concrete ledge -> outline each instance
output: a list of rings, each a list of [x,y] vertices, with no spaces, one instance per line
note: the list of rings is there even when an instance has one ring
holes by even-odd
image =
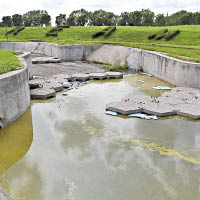
[[[12,200],[3,190],[0,186],[0,200]]]
[[[24,67],[23,69],[13,71],[3,74],[0,75],[0,127],[2,128],[9,124],[17,119],[27,111],[30,105],[30,99],[29,82],[28,84],[29,78],[28,64],[26,60],[26,58],[29,56],[26,54],[19,56]]]
[[[94,51],[100,47],[99,45],[73,45],[71,46],[54,44],[50,43],[40,42],[0,42],[0,48],[3,49],[10,50],[18,52],[28,52],[45,55],[58,58],[64,61],[81,61],[83,60]]]
[[[194,119],[200,119],[200,89],[176,87],[178,88],[173,88],[172,91],[164,93],[161,96],[157,98],[153,98],[148,96],[140,95],[131,96],[123,98],[121,101],[113,102],[106,105],[106,110],[114,111],[118,113],[126,115],[138,113],[143,113],[153,115],[155,115],[159,117],[163,117],[176,115],[193,118]]]
[[[164,81],[166,81],[176,86],[195,87],[200,89],[200,64],[191,62],[184,61],[174,58],[167,56],[161,53],[143,50],[135,48],[120,46],[106,46],[106,45],[99,48],[90,54],[86,60],[106,63],[114,65],[121,65],[119,66],[127,65],[131,68],[137,70],[135,71],[142,70],[145,72],[149,73],[158,78]]]

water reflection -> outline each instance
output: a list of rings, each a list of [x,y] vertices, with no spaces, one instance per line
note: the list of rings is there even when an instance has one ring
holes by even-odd
[[[127,76],[124,80],[109,82],[93,82],[78,89],[70,91],[68,96],[59,96],[56,100],[51,103],[34,103],[32,107],[34,137],[32,145],[30,150],[23,159],[6,171],[0,178],[1,184],[6,183],[4,186],[14,199],[65,200],[90,200],[88,199],[99,200],[105,199],[114,200],[119,200],[124,199],[128,200],[137,199],[144,200],[148,199],[169,200],[187,199],[197,200],[200,192],[200,163],[199,159],[200,155],[200,137],[199,132],[200,124],[189,121],[171,118],[165,120],[149,121],[131,118],[126,119],[118,117],[114,117],[105,115],[104,111],[106,103],[118,100],[127,95],[134,94],[145,94],[145,90],[139,90],[140,86],[135,86],[137,76]],[[165,83],[159,82],[155,83],[160,85]],[[150,88],[146,91],[151,91]],[[24,187],[21,187],[21,182]]]
[[[33,133],[32,120],[31,109],[29,109],[20,119],[9,125],[5,128],[1,130],[0,131],[0,174],[3,174],[2,173],[25,155],[29,149],[31,145],[33,137]]]

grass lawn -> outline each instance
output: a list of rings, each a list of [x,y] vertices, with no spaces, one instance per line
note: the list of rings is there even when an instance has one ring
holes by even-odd
[[[200,62],[200,25],[190,25],[186,26],[181,26],[159,27],[142,27],[130,26],[123,27],[121,26],[117,27],[117,31],[113,33],[110,37],[106,38],[102,36],[96,39],[92,39],[92,35],[97,32],[102,30],[106,27],[71,27],[60,32],[59,33],[59,40],[55,37],[45,37],[46,32],[52,28],[50,27],[29,27],[22,31],[17,36],[9,35],[9,41],[38,41],[36,40],[61,44],[107,44],[120,45],[134,47],[149,50],[167,53],[170,56],[185,60],[190,61]],[[154,40],[149,40],[148,36],[153,34],[166,28],[170,31],[179,29],[182,32],[173,39],[169,41],[165,41],[165,38],[158,41]],[[6,41],[5,34],[5,28],[0,28],[0,41]]]
[[[15,54],[15,52],[4,50],[0,49],[0,74],[5,73],[9,71],[13,70],[20,66],[20,63],[18,58]]]

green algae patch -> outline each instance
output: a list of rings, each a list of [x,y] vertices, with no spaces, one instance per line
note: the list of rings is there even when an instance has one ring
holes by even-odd
[[[32,143],[33,137],[32,117],[31,113],[31,109],[29,109],[23,116],[16,121],[10,124],[6,127],[4,129],[0,130],[0,175],[2,174],[15,163],[23,157],[28,151]],[[0,186],[2,186],[2,183],[0,178]]]
[[[8,72],[14,70],[18,67],[21,66],[20,62],[18,58],[15,54],[16,53],[12,51],[4,50],[0,49],[0,74]]]

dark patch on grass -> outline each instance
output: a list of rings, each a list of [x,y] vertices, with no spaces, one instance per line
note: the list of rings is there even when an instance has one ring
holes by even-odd
[[[176,31],[168,32],[169,33],[165,36],[165,40],[168,41],[172,39],[180,33],[180,30],[174,30]]]
[[[56,37],[57,35],[57,31],[60,32],[65,28],[70,28],[70,26],[61,26],[53,28],[46,33],[46,37],[52,36],[50,37]]]
[[[116,27],[111,26],[109,27],[108,27],[100,31],[95,33],[95,34],[92,35],[92,38],[97,38],[101,36],[104,36],[105,38],[109,37],[112,33],[116,31]]]
[[[116,27],[111,27],[104,35],[105,38],[109,37],[111,35],[117,30]]]
[[[149,36],[148,37],[149,40],[153,39],[160,40],[161,39],[166,35],[164,34],[168,32],[168,29],[164,29],[156,33]]]
[[[26,28],[23,26],[19,27],[17,27],[12,29],[5,34],[7,37],[9,34],[13,34],[15,36],[20,32],[24,30]]]

